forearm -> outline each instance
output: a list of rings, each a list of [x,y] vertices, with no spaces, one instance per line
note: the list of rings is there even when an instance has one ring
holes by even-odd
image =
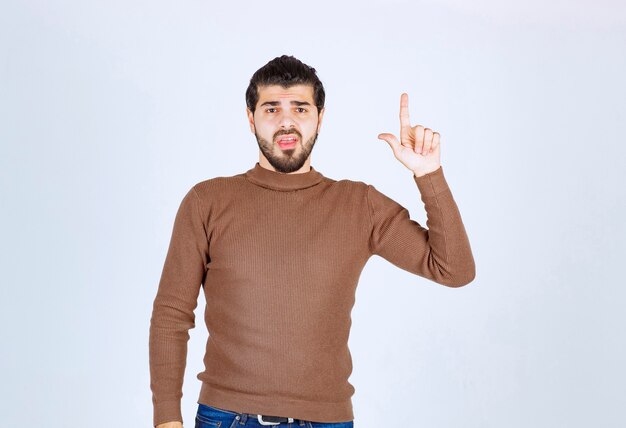
[[[159,294],[155,300],[149,335],[149,359],[152,396],[154,408],[154,424],[170,421],[182,421],[180,406],[187,354],[187,345],[189,337],[188,330],[194,326],[193,315],[193,309],[189,308],[187,312],[176,308],[177,304],[173,303],[171,297],[167,299]]]
[[[435,171],[418,177],[414,175],[414,180],[418,186],[427,215],[428,242],[430,251],[427,261],[434,275],[433,279],[442,284],[455,287],[465,285],[473,280],[475,276],[475,265],[469,241],[460,212],[440,167]]]

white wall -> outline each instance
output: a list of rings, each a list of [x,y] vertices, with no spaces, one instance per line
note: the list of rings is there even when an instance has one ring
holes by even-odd
[[[2,425],[7,426],[152,426],[148,360],[149,317],[176,210],[185,191],[199,180],[246,171],[258,160],[257,144],[246,123],[244,91],[253,72],[275,56],[291,54],[317,69],[327,91],[327,111],[311,163],[326,176],[367,181],[408,208],[415,220],[425,224],[425,213],[410,172],[394,158],[388,145],[375,137],[381,132],[398,132],[399,94],[409,92],[411,120],[440,132],[445,173],[463,217],[477,262],[477,278],[468,286],[453,290],[400,270],[378,257],[371,258],[360,279],[350,341],[354,361],[355,427],[391,426],[454,427],[623,427],[626,423],[624,312],[625,194],[626,5],[618,1],[495,1],[261,2],[235,3],[199,1],[3,1],[0,6],[0,186],[2,199],[0,243],[1,296],[0,300]],[[191,341],[182,405],[186,427],[193,426],[206,333],[200,301]]]

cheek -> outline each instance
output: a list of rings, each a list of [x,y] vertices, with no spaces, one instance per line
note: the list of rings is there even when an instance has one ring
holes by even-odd
[[[313,135],[316,133],[317,129],[317,121],[313,120],[307,122],[303,124],[301,128],[304,133],[308,135]]]
[[[256,125],[257,132],[261,134],[266,136],[269,135],[273,135],[275,127],[271,122],[267,121],[262,121],[264,122],[257,122]]]

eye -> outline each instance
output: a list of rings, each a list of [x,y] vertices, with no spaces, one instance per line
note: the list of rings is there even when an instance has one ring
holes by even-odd
[[[275,108],[269,108],[265,110],[267,111],[265,112],[269,112],[269,110],[275,110]]]
[[[307,112],[306,111],[306,109],[301,107],[297,107],[299,108],[296,108],[296,110],[302,110],[301,113]]]

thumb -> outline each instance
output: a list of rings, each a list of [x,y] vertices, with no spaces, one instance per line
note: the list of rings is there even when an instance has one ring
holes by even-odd
[[[380,139],[386,141],[390,146],[394,152],[394,153],[400,149],[400,144],[396,137],[392,134],[388,133],[382,133],[378,135],[378,139]]]

